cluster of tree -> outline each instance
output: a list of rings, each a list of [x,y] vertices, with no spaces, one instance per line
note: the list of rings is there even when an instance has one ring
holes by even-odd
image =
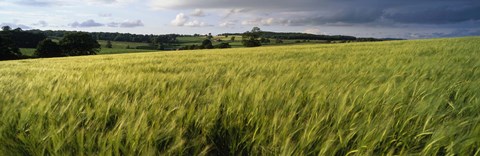
[[[231,45],[228,43],[223,42],[217,45],[213,46],[212,41],[209,39],[205,39],[202,43],[201,45],[195,45],[185,46],[182,48],[179,49],[182,50],[188,50],[205,49],[215,49],[213,48],[220,49],[231,48]]]
[[[326,43],[332,43],[343,42],[341,43],[350,42],[366,42],[379,41],[383,41],[386,39],[366,38],[359,38],[351,36],[337,35],[319,35],[303,33],[292,33],[274,32],[262,31],[259,27],[255,27],[250,31],[242,33],[227,33],[217,35],[226,37],[234,35],[239,35],[243,36],[242,43],[245,47],[255,47],[260,46],[263,44],[271,44],[271,39],[275,39],[275,44],[282,44],[284,40],[298,40],[295,42],[299,43],[306,42],[310,42],[310,40],[315,40],[326,41]],[[232,41],[234,41],[234,37],[232,37]]]
[[[0,34],[0,60],[6,60],[17,59],[21,57],[22,55],[20,52],[19,48],[18,48],[10,35],[11,34],[6,33],[5,34],[3,30]]]
[[[262,36],[262,32],[260,28],[256,27],[255,27],[250,31],[248,31],[242,34],[242,44],[246,47],[257,47],[263,45],[260,43],[262,43],[261,39],[258,39]],[[265,39],[264,40],[265,42]]]
[[[303,33],[288,33],[268,32],[262,32],[262,36],[268,38],[288,39],[291,40],[327,40],[331,41],[342,40],[356,40],[357,38],[352,36],[336,35],[330,36],[332,35],[319,35]]]
[[[35,52],[35,56],[40,57],[54,57],[69,56],[90,55],[94,55],[98,53],[101,47],[99,43],[87,33],[79,32],[74,33],[70,33],[66,35],[60,40],[58,44],[50,39],[43,40],[39,43]]]
[[[42,40],[38,41],[41,35],[19,29],[10,30],[12,29],[8,26],[4,26],[0,32],[0,60],[7,60],[27,58],[20,53],[19,47],[25,48],[36,47],[35,56],[38,57],[53,57],[68,56],[89,55],[93,55],[98,53],[100,49],[100,45],[90,34],[81,32],[71,33],[66,34],[58,43],[41,36]]]
[[[9,36],[10,39],[15,43],[17,47],[22,48],[35,48],[39,42],[47,38],[48,37],[43,34],[39,33],[33,33],[28,31],[24,31],[20,28],[12,29],[8,26],[4,26],[3,28],[2,26],[2,31],[1,33],[5,36]]]
[[[46,37],[45,35],[41,34],[26,32],[19,28],[13,29],[12,28],[8,26],[4,26],[0,32],[0,60],[5,60],[20,59],[26,57],[21,54],[19,47],[20,48],[35,48],[39,42],[45,39]]]
[[[262,38],[269,39],[276,39],[277,41],[282,40],[315,40],[336,41],[353,41],[357,42],[378,41],[382,41],[385,39],[367,38],[359,38],[351,36],[337,35],[319,35],[304,33],[294,33],[274,32],[262,31],[257,27],[256,27],[251,31],[243,33],[227,33],[219,34],[219,36],[227,36],[238,35],[236,36],[242,35],[242,36],[246,35],[250,37],[252,34],[250,33],[257,31],[256,35]]]
[[[338,40],[357,40],[357,38],[352,36],[336,35],[319,35],[303,33],[293,33],[275,32],[261,31],[260,36],[264,38],[270,38],[286,40],[284,39],[294,40],[333,40],[331,41]],[[246,33],[222,33],[224,34],[219,34],[220,37],[220,35],[222,36],[243,35]]]

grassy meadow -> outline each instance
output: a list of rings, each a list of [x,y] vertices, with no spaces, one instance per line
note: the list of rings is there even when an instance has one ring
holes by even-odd
[[[100,55],[111,54],[135,53],[142,52],[153,52],[157,50],[141,49],[134,49],[138,46],[148,46],[148,43],[132,42],[111,41],[112,48],[106,48],[107,41],[103,40],[98,40],[98,43],[102,46],[98,54]],[[203,36],[197,37],[177,37],[178,43],[170,45],[166,48],[174,48],[178,49],[182,48],[186,46],[197,45],[201,45],[203,41],[207,38]],[[232,36],[227,37],[221,36],[215,36],[214,38],[213,45],[217,45],[222,43],[214,40],[219,39],[230,44],[234,48],[243,48],[242,40],[242,36],[234,36],[236,41],[231,42],[230,40]],[[314,40],[307,42],[303,43],[303,40],[283,40],[283,43],[273,43],[276,42],[272,39],[271,43],[262,45],[265,46],[273,46],[290,45],[297,44],[295,45],[306,44],[310,44],[323,43],[326,41]],[[36,48],[21,48],[20,50],[23,55],[30,56],[34,56]],[[128,46],[131,48],[127,49],[127,47]]]
[[[149,44],[148,43],[128,42],[126,42],[112,41],[112,48],[106,48],[106,45],[107,41],[101,40],[98,41],[98,42],[101,46],[101,48],[98,54],[102,55],[107,54],[116,54],[127,53],[146,52],[151,52],[156,50],[139,49],[135,49],[135,47],[140,46],[146,46]],[[23,55],[30,56],[34,56],[35,50],[37,49],[33,48],[21,48],[20,50]],[[127,49],[127,46],[131,47],[129,48],[131,49]]]
[[[6,61],[0,62],[0,155],[233,155],[452,155],[480,155],[480,43],[480,37],[465,38],[337,44],[300,45],[212,50],[160,52]]]

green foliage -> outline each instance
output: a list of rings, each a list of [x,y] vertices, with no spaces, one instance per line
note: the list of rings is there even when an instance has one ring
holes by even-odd
[[[145,43],[125,42],[111,41],[112,45],[112,48],[102,48],[97,54],[103,55],[104,54],[116,54],[125,53],[129,53],[148,52],[157,51],[159,50],[153,49],[136,49],[137,46],[149,46],[147,45],[149,44]],[[30,56],[34,56],[36,49],[28,48],[20,48],[20,50],[23,55]],[[107,42],[108,41],[102,40],[100,40],[98,41],[100,45],[105,46]],[[129,47],[129,49],[126,49],[126,47]]]
[[[333,35],[321,35],[302,33],[282,32],[275,32],[263,31],[258,28],[258,29],[254,28],[251,32],[261,32],[261,36],[267,38],[279,38],[285,40],[320,40],[337,41],[341,40],[356,41],[382,41],[382,39],[368,38],[357,38],[353,36]],[[223,34],[219,34],[222,35],[241,35],[243,34],[230,33],[227,33]]]
[[[38,57],[58,57],[63,56],[65,55],[62,50],[60,46],[55,42],[54,43],[51,39],[48,39],[44,40],[39,43],[35,52],[34,55]]]
[[[23,56],[32,57],[36,56],[35,55],[36,48],[19,48],[21,53],[22,53]]]
[[[254,38],[249,38],[242,40],[242,42],[243,46],[248,47],[256,47],[261,46],[261,45],[260,41]],[[244,38],[246,37],[245,35]]]
[[[110,40],[108,40],[105,46],[107,48],[112,48],[112,44]]]
[[[283,40],[278,38],[275,40],[276,45],[277,44],[282,44],[283,42]]]
[[[75,32],[77,33],[72,33],[65,35],[65,36],[59,43],[65,53],[66,54],[70,56],[87,55],[94,55],[98,53],[100,49],[101,48],[99,43],[87,33],[79,32]]]
[[[256,47],[261,46],[261,42],[258,38],[262,37],[261,36],[262,31],[258,27],[254,27],[251,31],[243,33],[242,38],[242,42],[243,46],[248,47]]]
[[[41,41],[47,38],[46,37],[46,36],[40,33],[33,33],[28,31],[24,31],[20,28],[13,29],[13,30],[9,27],[7,26],[3,26],[5,27],[1,29],[4,30],[0,32],[2,35],[7,36],[14,42],[17,47],[22,48],[36,48],[37,44]]]
[[[262,37],[260,40],[261,43],[265,44],[269,44],[270,43],[270,39]]]
[[[2,26],[2,31],[11,31],[12,30],[10,26]]]
[[[283,46],[250,49],[236,49],[148,53],[8,61],[0,62],[0,155],[329,155],[478,155],[480,151],[480,71],[479,37],[467,38],[383,42],[377,43],[327,44]]]
[[[263,31],[258,27],[253,27],[251,31],[249,32],[255,33],[259,33]]]
[[[20,52],[19,48],[16,45],[12,40],[10,35],[3,34],[3,30],[1,34],[0,32],[0,60],[6,60],[17,59],[21,57],[22,55]],[[4,30],[9,28],[8,26],[8,28],[4,26],[3,29]]]
[[[151,50],[156,50],[159,48],[156,46],[146,45],[148,46],[139,46],[135,47],[136,49]]]
[[[212,44],[212,41],[210,39],[206,39],[202,41],[202,45],[200,46],[204,47],[200,49],[213,49],[214,48]]]
[[[220,44],[215,46],[215,48],[223,49],[227,48],[231,48],[231,45],[228,43],[220,43]]]
[[[208,33],[207,38],[208,40],[212,40],[213,38],[212,34],[210,33]]]

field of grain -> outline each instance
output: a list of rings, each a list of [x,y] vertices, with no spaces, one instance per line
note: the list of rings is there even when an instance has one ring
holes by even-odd
[[[108,55],[25,60],[0,62],[0,155],[209,155],[415,155],[480,155],[480,55],[480,37],[464,38],[319,45],[302,45],[250,48]]]

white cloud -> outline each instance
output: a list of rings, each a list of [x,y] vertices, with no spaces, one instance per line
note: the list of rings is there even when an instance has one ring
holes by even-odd
[[[185,22],[185,26],[192,27],[208,27],[213,25],[210,25],[204,22],[197,20],[192,20],[194,21],[190,21],[186,23]]]
[[[312,34],[322,34],[322,31],[320,29],[316,28],[309,28],[311,29],[307,29],[303,32],[305,33]]]
[[[152,0],[152,6],[159,9],[183,9],[187,8],[191,9],[198,8],[214,8],[218,9],[231,8],[251,8],[268,9],[272,8],[279,9],[290,8],[294,8],[298,9],[307,7],[312,8],[318,7],[319,0],[301,0],[293,2],[290,0],[277,0],[273,2],[269,0],[239,0],[235,1],[223,0],[198,0],[194,1],[190,0],[171,0],[167,1],[163,0]]]
[[[130,21],[126,20],[128,21],[123,21],[125,22],[120,23],[120,27],[129,27],[127,28],[135,27],[139,27],[144,26],[143,22],[140,20]]]
[[[97,27],[104,26],[104,24],[96,22],[92,19],[82,22],[78,22],[76,21],[73,23],[69,24],[69,26],[74,27],[72,28],[83,27]]]
[[[212,26],[212,25],[205,23],[207,22],[200,21],[196,19],[190,20],[190,17],[184,14],[184,13],[181,13],[177,14],[175,19],[171,21],[171,24],[174,26],[183,27],[181,26],[194,27],[207,27]]]
[[[110,13],[99,13],[98,16],[103,17],[112,17],[112,14]]]
[[[227,21],[224,21],[219,24],[220,27],[232,28],[236,26],[236,22],[237,23],[239,22],[235,20],[231,20]]]
[[[17,5],[34,6],[38,7],[55,6],[71,6],[78,5],[78,3],[80,3],[90,5],[125,5],[134,2],[138,2],[138,0],[86,0],[82,1],[70,0],[17,0],[10,3],[13,4]]]
[[[171,21],[171,24],[175,26],[184,26],[187,22],[189,18],[189,17],[184,14],[184,13],[181,13],[177,14],[175,19]]]
[[[45,21],[41,20],[36,23],[32,24],[32,25],[42,27],[46,27],[50,25]]]
[[[116,27],[129,28],[140,27],[144,26],[143,22],[140,20],[126,20],[122,22],[111,22],[107,24],[107,26],[112,27]]]
[[[281,18],[256,18],[254,19],[246,20],[242,21],[242,25],[247,25],[262,26],[266,26],[279,25],[286,26],[291,24],[291,20],[289,20]]]
[[[196,17],[205,17],[206,16],[205,12],[201,9],[195,9],[194,12],[193,12],[189,15]]]
[[[245,13],[250,11],[252,10],[246,9],[240,9],[236,8],[238,9],[229,9],[225,11],[223,18],[227,18],[236,14],[243,13]]]

